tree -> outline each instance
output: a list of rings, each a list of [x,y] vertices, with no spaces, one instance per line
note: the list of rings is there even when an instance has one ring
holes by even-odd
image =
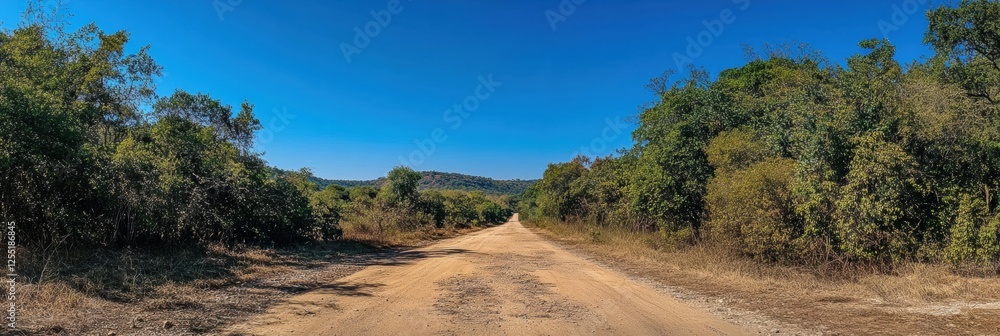
[[[880,133],[872,133],[856,139],[857,147],[841,200],[837,200],[836,221],[837,231],[842,243],[841,248],[849,255],[860,259],[878,261],[897,261],[912,259],[928,233],[926,208],[923,204],[927,189],[914,159],[897,145],[886,141]]]
[[[390,205],[397,206],[415,206],[420,195],[417,191],[418,183],[421,178],[420,174],[407,167],[396,167],[388,173],[386,182],[383,184],[379,195],[387,201]]]
[[[329,240],[339,238],[343,233],[339,225],[349,199],[349,195],[346,189],[337,185],[329,185],[321,191],[313,193],[309,198],[315,219],[319,227],[319,233],[322,238]]]
[[[419,197],[418,208],[420,212],[430,215],[433,219],[436,227],[440,228],[444,226],[447,214],[445,206],[446,198],[439,190],[429,190],[421,192]]]
[[[801,251],[796,250],[797,239],[803,235],[802,220],[796,215],[792,195],[792,187],[796,162],[790,159],[771,158],[761,162],[754,163],[743,169],[725,170],[713,179],[709,185],[706,198],[709,217],[706,230],[709,238],[730,246],[731,249],[758,259],[767,261],[796,259]]]
[[[949,60],[954,60],[957,64],[953,65],[945,72],[945,76],[963,85],[971,96],[985,100],[994,105],[1000,104],[1000,27],[995,23],[1000,15],[1000,2],[985,0],[962,0],[956,8],[942,6],[928,12],[929,28],[925,35],[925,42],[930,44],[937,52],[939,57]]]
[[[954,264],[973,263],[988,267],[1000,267],[1000,216],[991,216],[986,203],[980,198],[970,195],[963,195],[955,220],[950,233],[950,241],[945,251],[945,257]]]
[[[192,121],[200,125],[212,128],[219,139],[232,143],[244,151],[248,151],[252,145],[255,132],[262,129],[260,122],[253,115],[253,107],[249,103],[244,102],[239,113],[233,118],[232,108],[227,106],[205,94],[192,95],[179,89],[172,96],[159,100],[154,107],[154,115],[157,119],[171,116]]]
[[[581,157],[567,163],[550,164],[544,173],[542,178],[538,183],[538,195],[536,199],[539,208],[543,215],[550,216],[564,220],[572,216],[582,216],[581,195],[578,191],[572,189],[572,184],[586,172],[584,165],[586,159]]]

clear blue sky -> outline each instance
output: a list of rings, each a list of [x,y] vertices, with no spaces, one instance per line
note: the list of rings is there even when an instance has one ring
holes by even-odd
[[[634,116],[638,107],[654,99],[644,88],[649,79],[674,66],[673,53],[685,53],[690,38],[708,30],[703,21],[718,20],[725,9],[732,12],[724,29],[693,61],[714,73],[746,63],[742,47],[792,41],[807,42],[837,63],[859,51],[858,40],[883,36],[878,21],[893,22],[894,5],[903,7],[908,1],[806,1],[788,0],[630,1],[586,0],[553,29],[545,12],[559,13],[560,0],[449,1],[403,0],[388,24],[349,63],[342,52],[341,42],[353,43],[355,30],[373,20],[370,11],[387,10],[388,0],[310,1],[218,0],[237,4],[221,18],[212,0],[142,1],[87,0],[69,2],[73,26],[94,22],[107,31],[126,30],[131,33],[133,47],[152,45],[151,53],[167,74],[158,84],[161,96],[179,88],[192,92],[204,92],[235,106],[245,99],[255,104],[269,142],[259,146],[269,164],[288,169],[311,166],[318,176],[337,179],[368,179],[381,176],[419,148],[414,141],[433,142],[432,134],[440,128],[434,151],[413,168],[464,173],[499,178],[539,178],[549,162],[567,161],[584,146],[595,148],[594,154],[605,155],[630,144],[631,123],[618,136],[606,121]],[[906,62],[931,53],[921,42],[926,25],[926,0],[909,0],[921,8],[905,19],[897,14],[898,29],[887,36],[899,48],[898,59]],[[482,75],[502,84],[485,99],[475,99],[478,109],[469,113],[455,129],[455,112],[446,120],[445,111],[475,95]],[[8,28],[15,25],[25,4],[22,0],[0,1],[0,18]],[[284,111],[286,118],[275,117],[274,110]]]

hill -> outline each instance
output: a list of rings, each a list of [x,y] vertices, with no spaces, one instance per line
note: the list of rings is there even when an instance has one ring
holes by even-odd
[[[423,176],[419,182],[419,190],[434,189],[441,189],[475,191],[481,191],[486,194],[497,195],[509,194],[514,195],[523,193],[531,185],[538,180],[497,180],[490,178],[453,173],[428,171],[419,173]],[[323,188],[330,184],[334,184],[346,187],[363,186],[379,187],[385,181],[384,177],[373,180],[330,180],[316,177],[313,181]]]

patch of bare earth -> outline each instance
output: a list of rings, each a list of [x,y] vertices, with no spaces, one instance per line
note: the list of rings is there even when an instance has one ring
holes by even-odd
[[[445,314],[466,323],[471,322],[487,324],[498,320],[500,303],[493,290],[482,277],[470,275],[457,275],[436,283],[444,292],[433,306]]]
[[[838,276],[818,275],[811,271],[763,264],[731,257],[703,248],[672,252],[660,251],[642,240],[650,238],[628,233],[602,232],[599,237],[588,231],[547,225],[544,229],[533,227],[533,231],[588,259],[651,284],[688,304],[710,311],[726,320],[766,332],[809,335],[1000,335],[1000,279],[992,277],[983,278],[957,275],[941,265],[912,265],[893,274],[854,270]]]
[[[243,324],[227,329],[235,333],[259,335],[307,334],[312,335],[578,335],[582,334],[615,335],[709,334],[724,335],[747,335],[753,332],[680,302],[648,285],[638,283],[615,271],[604,268],[555,246],[523,227],[514,217],[504,225],[406,252],[398,262],[372,266],[339,280],[340,285],[377,284],[359,294],[334,289],[312,291],[289,298]],[[298,314],[304,307],[316,307],[310,315]],[[319,308],[322,303],[334,303],[336,308]]]
[[[541,254],[525,255],[511,253],[504,253],[488,257],[486,262],[488,266],[482,268],[491,272],[491,277],[503,282],[511,288],[511,292],[515,294],[510,297],[511,302],[520,308],[512,316],[525,319],[552,319],[566,321],[578,321],[587,318],[593,318],[586,308],[552,291],[552,284],[542,282],[540,278],[532,273],[538,270],[549,269],[552,263]]]
[[[585,307],[555,293],[550,289],[553,285],[542,282],[540,278],[531,272],[541,269],[546,269],[550,262],[540,255],[527,256],[514,253],[503,253],[496,255],[481,255],[473,257],[480,268],[476,273],[455,275],[436,283],[439,293],[434,307],[439,311],[455,319],[457,323],[474,323],[486,326],[500,324],[507,320],[526,320],[539,321],[544,320],[579,321],[585,318],[594,318]]]

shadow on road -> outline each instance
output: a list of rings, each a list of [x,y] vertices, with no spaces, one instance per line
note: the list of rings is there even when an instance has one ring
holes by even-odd
[[[341,296],[348,296],[369,297],[373,295],[368,290],[385,286],[384,284],[378,283],[354,283],[338,282],[336,283],[330,284],[319,287],[315,292],[326,294],[333,294]]]
[[[399,251],[388,257],[382,260],[375,260],[368,263],[364,266],[399,266],[408,265],[424,259],[430,259],[440,257],[444,257],[459,254],[473,253],[467,249],[450,248],[428,251],[420,251],[416,250],[404,251]]]

